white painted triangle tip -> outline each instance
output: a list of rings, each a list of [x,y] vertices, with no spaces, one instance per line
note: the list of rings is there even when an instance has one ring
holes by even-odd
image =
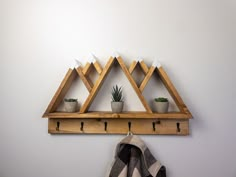
[[[112,56],[112,57],[117,58],[120,56],[117,52],[114,52]]]
[[[73,69],[83,65],[81,63],[78,59],[73,59],[75,60],[75,64],[71,67]]]
[[[89,62],[91,63],[95,63],[97,58],[93,53],[90,53]]]
[[[143,61],[142,57],[139,57],[135,60],[138,62],[139,62]]]
[[[159,68],[161,67],[161,62],[160,64],[159,60],[155,59],[153,62],[152,66]]]

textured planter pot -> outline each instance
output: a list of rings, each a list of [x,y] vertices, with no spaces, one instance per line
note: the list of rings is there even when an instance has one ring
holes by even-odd
[[[123,102],[111,102],[111,106],[112,112],[117,113],[118,113],[122,112],[123,108]]]
[[[154,101],[155,112],[156,111],[159,113],[164,113],[168,112],[169,102],[158,102]]]
[[[75,102],[69,102],[65,101],[64,104],[66,113],[67,112],[76,112],[77,110],[78,102],[77,101]]]

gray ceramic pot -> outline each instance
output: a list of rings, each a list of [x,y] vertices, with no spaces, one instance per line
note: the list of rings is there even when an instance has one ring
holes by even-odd
[[[77,100],[76,102],[69,102],[65,101],[64,104],[66,113],[67,112],[76,112],[77,110],[78,104]]]
[[[118,113],[122,112],[123,108],[123,102],[111,102],[111,106],[112,112],[117,113]]]
[[[158,102],[154,101],[155,112],[156,111],[159,113],[167,113],[168,112],[169,102]]]

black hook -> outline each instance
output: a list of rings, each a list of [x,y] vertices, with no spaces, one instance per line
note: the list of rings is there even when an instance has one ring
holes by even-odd
[[[57,131],[59,131],[60,124],[59,120],[57,123],[56,130]]]
[[[130,133],[131,130],[131,122],[128,122],[128,127]]]
[[[176,124],[177,128],[177,132],[180,132],[181,131],[180,127],[180,123],[178,121]]]
[[[153,131],[157,130],[156,129],[155,126],[155,122],[152,123],[153,127]]]
[[[104,122],[104,130],[107,131],[107,122]]]
[[[83,131],[84,122],[81,122],[81,125],[80,130]]]

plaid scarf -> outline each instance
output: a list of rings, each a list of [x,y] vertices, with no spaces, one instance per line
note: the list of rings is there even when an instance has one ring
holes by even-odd
[[[151,153],[144,143],[138,136],[134,135],[125,137],[118,145],[117,144],[116,151],[115,160],[112,165],[109,175],[109,177],[166,177],[166,174],[165,167],[160,164]]]

